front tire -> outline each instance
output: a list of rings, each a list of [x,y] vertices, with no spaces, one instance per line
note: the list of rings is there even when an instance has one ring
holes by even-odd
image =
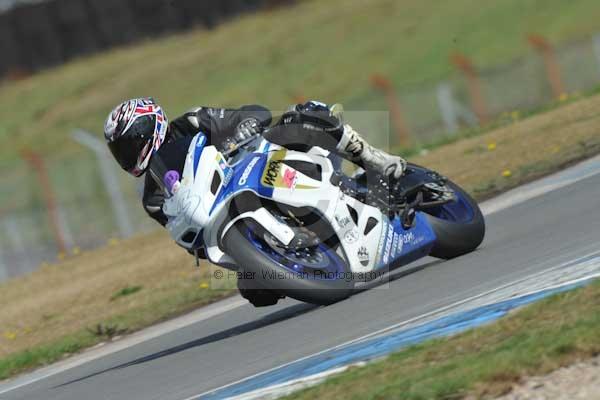
[[[247,291],[268,291],[274,295],[284,295],[305,302],[322,305],[328,305],[345,299],[351,295],[354,286],[347,264],[340,258],[341,265],[344,275],[349,279],[332,279],[286,278],[294,272],[275,260],[267,253],[257,248],[250,240],[250,236],[254,234],[254,229],[243,221],[239,221],[227,231],[222,241],[225,252],[235,260],[239,268],[253,276],[252,283],[248,279],[244,284],[242,295],[253,296]],[[275,276],[285,278],[270,279]]]

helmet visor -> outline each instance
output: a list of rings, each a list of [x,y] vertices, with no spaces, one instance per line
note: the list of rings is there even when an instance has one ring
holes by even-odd
[[[116,140],[108,143],[109,149],[122,168],[133,175],[138,176],[142,174],[144,170],[140,170],[138,163],[146,159],[147,155],[152,149],[153,136],[155,121],[155,116],[145,116],[147,117],[138,118],[127,131],[127,132]]]

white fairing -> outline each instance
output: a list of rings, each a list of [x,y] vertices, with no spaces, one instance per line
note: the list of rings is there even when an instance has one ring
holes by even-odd
[[[163,210],[169,218],[167,229],[175,241],[183,247],[189,249],[202,242],[206,249],[209,260],[214,263],[235,268],[233,259],[225,254],[219,247],[219,231],[222,237],[238,218],[252,218],[263,226],[283,243],[289,243],[294,233],[265,209],[246,212],[220,229],[225,222],[229,201],[244,190],[252,190],[260,196],[269,198],[276,202],[298,207],[311,207],[318,210],[331,225],[340,240],[342,252],[352,272],[365,273],[374,269],[381,251],[380,242],[385,235],[383,231],[385,217],[378,208],[369,206],[341,193],[338,187],[330,183],[333,167],[326,151],[316,148],[307,153],[287,150],[264,141],[253,154],[248,154],[246,160],[254,156],[267,157],[266,162],[259,163],[255,160],[239,168],[225,164],[221,154],[211,145],[203,149],[194,174],[194,150],[202,135],[198,135],[191,143],[179,189],[172,197],[166,200]],[[321,165],[322,180],[315,180],[284,164],[276,162],[283,160],[299,160]],[[255,187],[243,187],[251,178],[252,169],[262,167],[261,192]],[[210,191],[215,173],[220,175],[221,183],[215,193]],[[370,217],[378,223],[365,235],[365,229]],[[228,187],[232,194],[219,199],[220,192]],[[262,185],[271,165],[270,185]],[[356,224],[352,217],[349,206],[355,210]],[[265,194],[265,190],[272,193]]]

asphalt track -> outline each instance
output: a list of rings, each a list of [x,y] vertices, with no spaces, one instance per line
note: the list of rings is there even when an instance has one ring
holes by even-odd
[[[536,197],[515,205],[491,208],[494,213],[486,217],[488,227],[486,239],[478,251],[451,261],[426,260],[409,273],[381,287],[362,292],[343,302],[327,307],[317,307],[288,300],[272,308],[256,309],[234,298],[212,308],[201,320],[143,340],[114,352],[80,363],[74,368],[48,369],[42,373],[32,374],[0,386],[0,399],[58,399],[62,400],[101,399],[146,399],[183,400],[355,339],[476,295],[600,249],[600,173],[545,193],[536,193]],[[517,191],[512,197],[523,195]]]

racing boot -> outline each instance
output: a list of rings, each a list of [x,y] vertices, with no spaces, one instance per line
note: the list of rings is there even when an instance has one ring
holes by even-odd
[[[344,125],[343,133],[336,149],[341,156],[359,165],[366,170],[376,172],[397,180],[402,176],[406,168],[406,161],[401,157],[389,154],[372,146],[349,125]]]

